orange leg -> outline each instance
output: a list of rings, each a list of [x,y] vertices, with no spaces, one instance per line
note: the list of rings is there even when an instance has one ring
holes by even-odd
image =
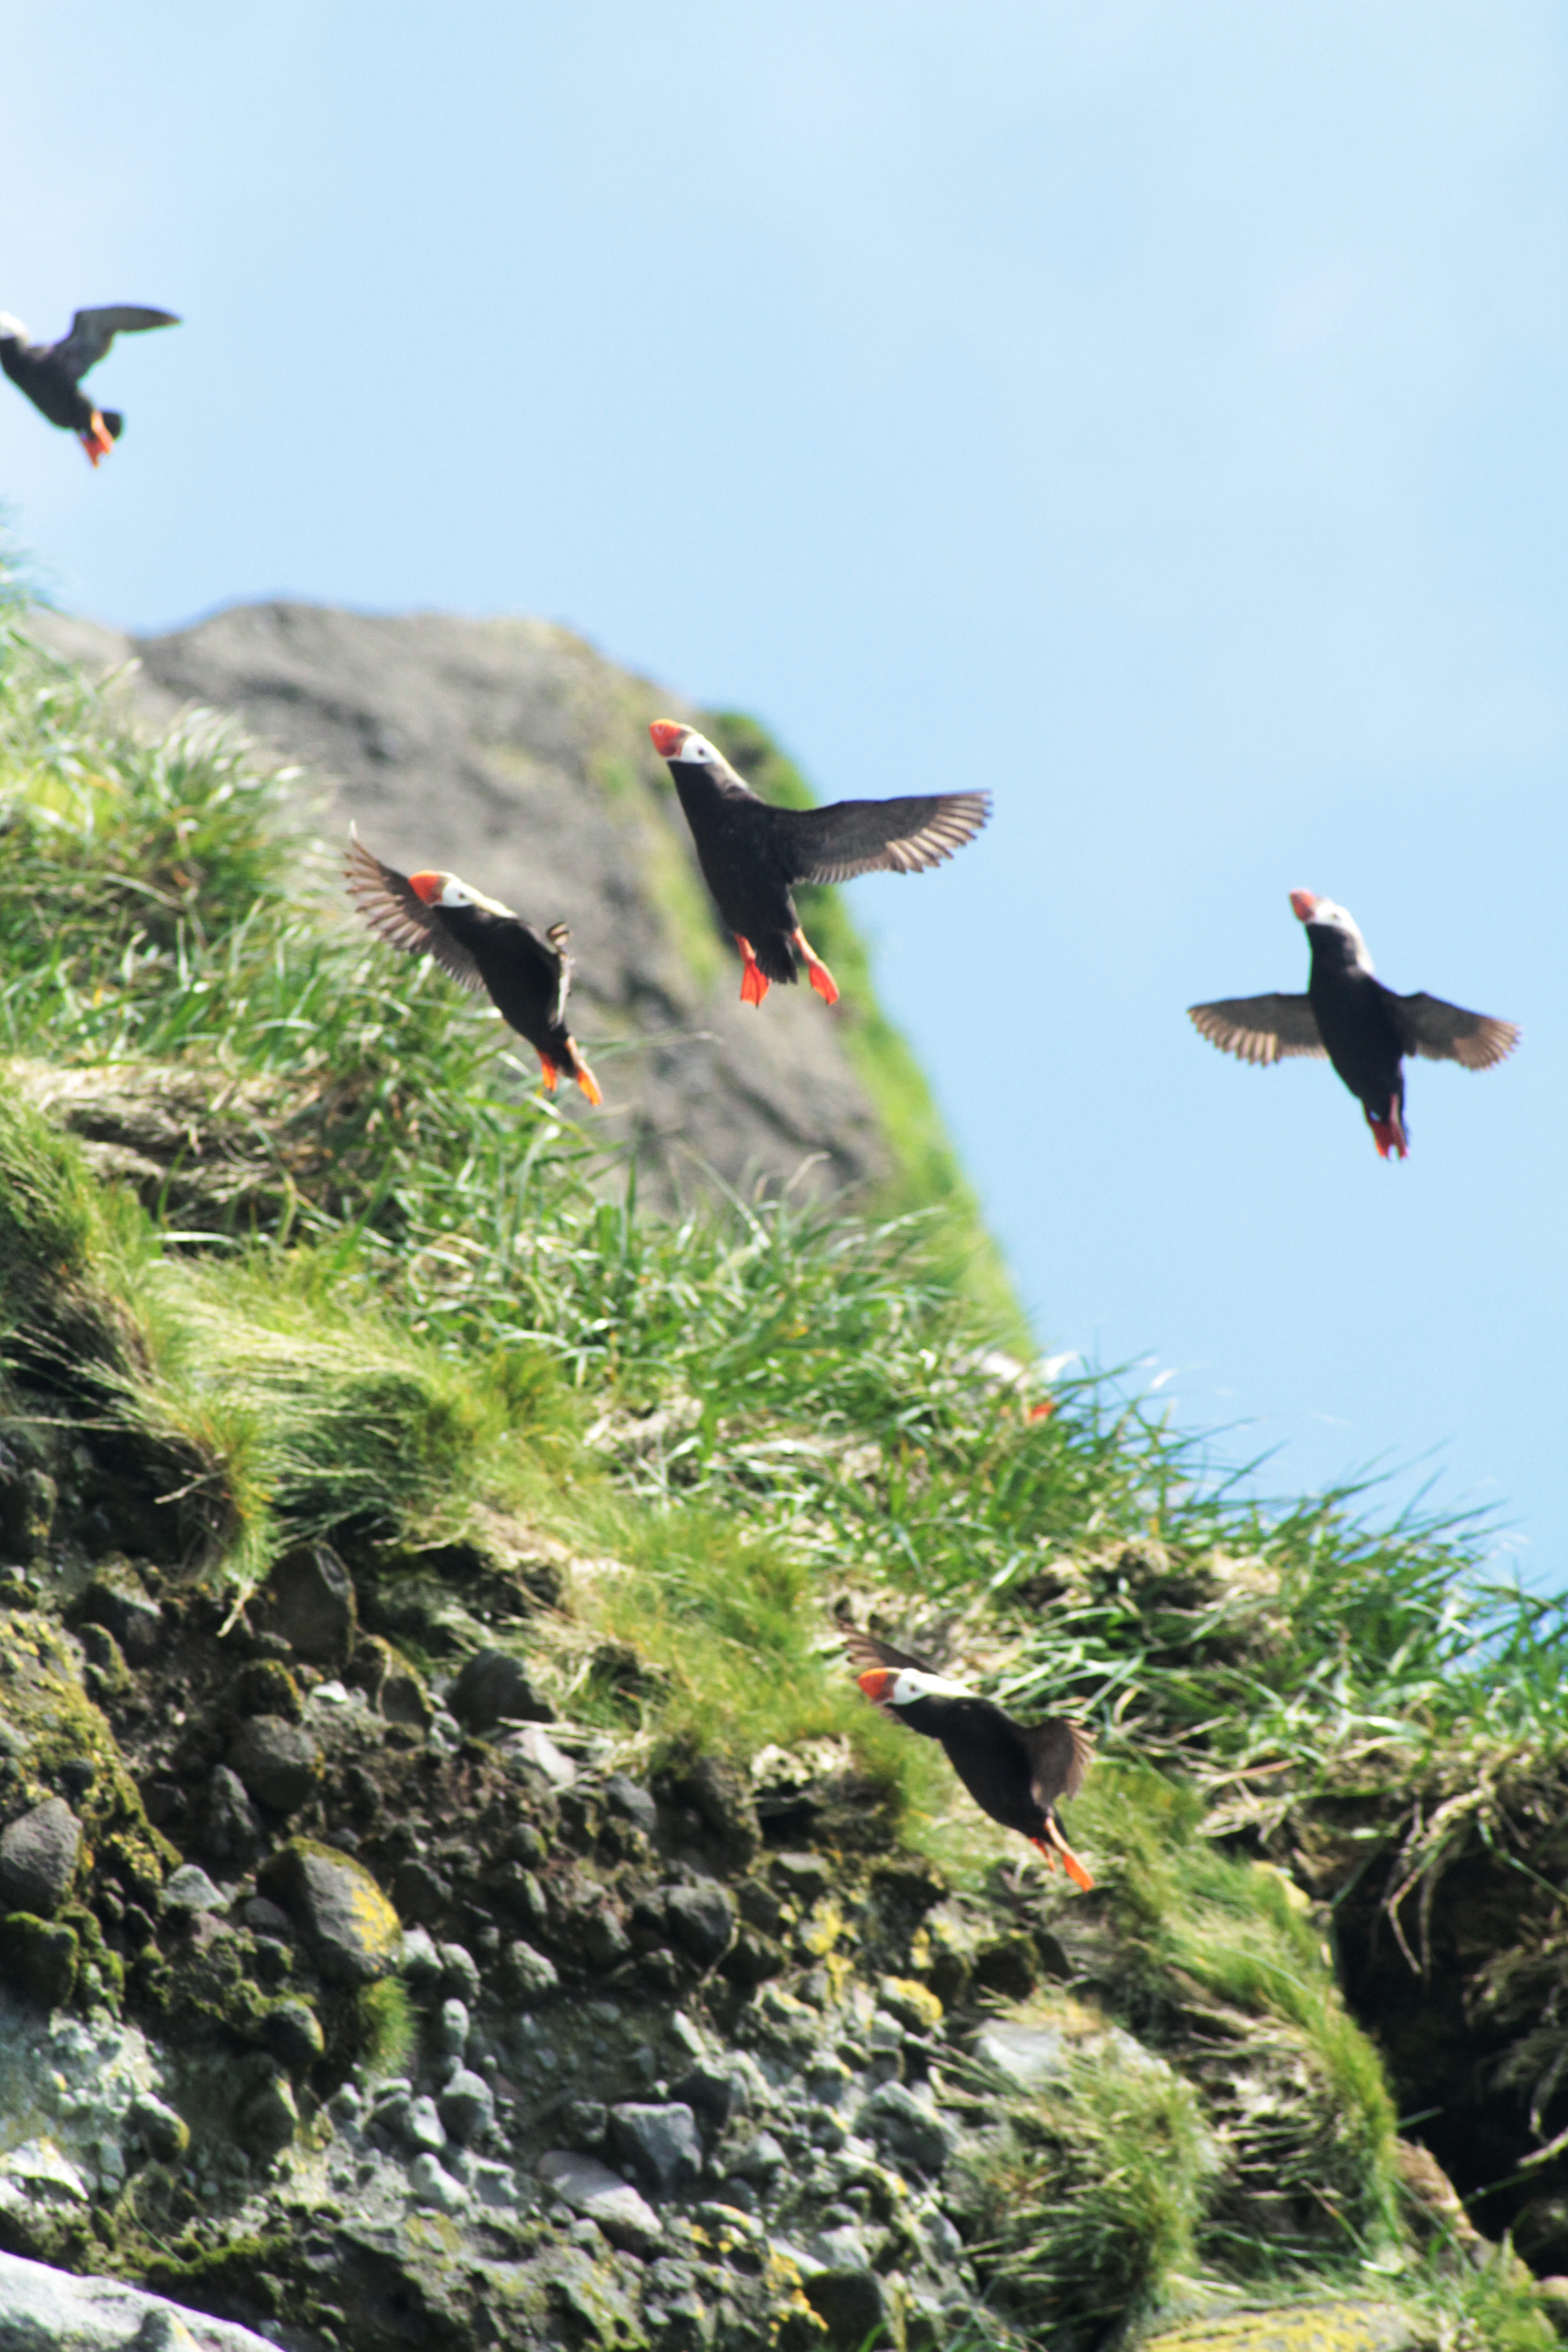
[[[793,935],[794,941],[806,964],[812,987],[831,1005],[838,1001],[840,992],[828,969],[811,947],[801,929],[797,927]]]
[[[758,966],[751,942],[743,935],[734,934],[745,961],[741,992],[742,1001],[760,1007],[767,992],[770,983]]]
[[[554,1095],[559,1078],[559,1071],[555,1065],[541,1054],[540,1060],[542,1084],[546,1092],[551,1095]]]
[[[89,428],[81,433],[79,438],[92,466],[96,468],[101,458],[112,450],[113,440],[99,411],[93,410]]]
[[[593,1107],[600,1107],[603,1099],[601,1090],[591,1070],[580,1054],[576,1054],[573,1073],[581,1091]]]
[[[1047,1821],[1048,1844],[1045,1839],[1031,1841],[1047,1858],[1048,1864],[1054,1868],[1058,1858],[1065,1871],[1083,1891],[1092,1891],[1095,1883],[1090,1874],[1067,1843],[1053,1821]]]

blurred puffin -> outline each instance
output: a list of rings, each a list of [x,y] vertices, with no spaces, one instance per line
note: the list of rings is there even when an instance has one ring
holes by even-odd
[[[0,311],[0,367],[51,424],[77,434],[94,468],[123,432],[123,416],[118,410],[99,410],[79,389],[79,380],[106,355],[117,333],[142,331],[180,323],[177,315],[147,307],[119,305],[75,311],[68,334],[52,345],[34,344],[18,320]]]
[[[804,963],[813,987],[831,1006],[840,994],[832,975],[805,939],[791,893],[794,883],[834,884],[873,870],[913,872],[935,866],[970,841],[987,821],[992,802],[985,792],[846,802],[804,810],[774,807],[753,793],[714,745],[694,730],[672,720],[657,720],[648,729],[655,746],[668,763],[708,887],[744,959],[741,1000],[760,1006],[771,982],[793,983]]]
[[[937,1739],[971,1797],[990,1818],[1031,1841],[1054,1870],[1058,1858],[1068,1875],[1087,1892],[1095,1883],[1067,1842],[1054,1809],[1058,1800],[1077,1795],[1094,1755],[1094,1739],[1083,1727],[1060,1717],[1029,1727],[1016,1722],[993,1703],[934,1672],[927,1663],[846,1624],[838,1629],[860,1688],[874,1703],[921,1735]]]
[[[557,923],[543,936],[501,904],[482,895],[448,872],[428,869],[405,877],[373,856],[352,829],[346,868],[347,888],[361,914],[380,937],[404,952],[430,955],[451,977],[471,991],[487,992],[503,1018],[539,1055],[545,1090],[553,1093],[562,1070],[571,1075],[592,1105],[601,1104],[601,1090],[564,1023],[572,966],[565,950],[568,929]]]
[[[1452,1060],[1471,1070],[1487,1069],[1504,1058],[1519,1042],[1521,1031],[1510,1023],[1464,1010],[1423,992],[1401,995],[1380,983],[1357,924],[1344,908],[1306,890],[1290,892],[1291,908],[1308,930],[1311,968],[1306,994],[1275,993],[1194,1005],[1188,1012],[1202,1036],[1244,1061],[1266,1065],[1286,1056],[1326,1056],[1348,1089],[1360,1099],[1381,1157],[1405,1157],[1409,1147],[1404,1115],[1404,1058],[1409,1055]]]

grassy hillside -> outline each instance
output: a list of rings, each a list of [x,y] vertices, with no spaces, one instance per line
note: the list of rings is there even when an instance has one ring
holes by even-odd
[[[120,731],[79,680],[34,654],[14,616],[0,632],[0,1051],[14,1060],[0,1109],[0,1436],[44,1472],[68,1433],[145,1551],[239,1601],[306,1534],[384,1559],[388,1576],[509,1511],[607,1573],[588,1577],[556,1661],[578,1719],[616,1729],[644,1757],[846,1742],[868,1807],[960,1885],[985,1885],[1017,1849],[978,1826],[935,1752],[863,1706],[834,1654],[836,1605],[980,1662],[1004,1702],[1083,1713],[1105,1756],[1072,1820],[1101,1880],[1116,1951],[1096,1996],[1164,2071],[1084,2057],[1066,2092],[1008,2100],[972,2188],[1000,2312],[1028,2330],[1140,2309],[1194,2270],[1282,2294],[1306,2280],[1391,2280],[1463,2343],[1528,2347],[1552,2339],[1520,2277],[1414,2244],[1394,2133],[1404,2094],[1344,2004],[1328,1949],[1337,1927],[1367,1948],[1414,1937],[1411,1985],[1425,1985],[1452,1874],[1500,1857],[1525,1892],[1489,1947],[1557,1986],[1565,1644],[1562,1609],[1483,1586],[1471,1529],[1417,1522],[1373,1528],[1349,1493],[1269,1511],[1215,1490],[1197,1455],[1100,1382],[999,1379],[988,1349],[1016,1331],[979,1304],[940,1214],[922,1205],[865,1220],[745,1202],[666,1226],[595,1188],[593,1147],[543,1101],[497,1087],[498,1034],[438,974],[389,956],[349,920],[335,877],[290,832],[280,791],[226,740],[196,730],[148,748]],[[1498,2230],[1556,2169],[1519,2149],[1559,2128],[1568,2031],[1543,1992],[1500,2032],[1519,2178],[1480,2221]],[[872,1016],[856,1050],[908,1135],[910,1202],[956,1187],[922,1089]],[[1233,2067],[1203,2057],[1239,2037],[1275,2105],[1235,2105]],[[857,969],[830,899],[805,917],[828,960]],[[726,747],[753,767],[766,751],[726,721]],[[977,2076],[973,2095],[994,2121],[1000,2094]],[[1260,2237],[1254,2198],[1284,2200]]]

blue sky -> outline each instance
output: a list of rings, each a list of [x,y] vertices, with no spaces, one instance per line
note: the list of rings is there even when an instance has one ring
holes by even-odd
[[[186,315],[179,331],[119,345],[97,382],[130,428],[98,476],[15,396],[0,401],[0,495],[65,604],[148,629],[257,594],[549,615],[699,698],[755,709],[830,796],[987,782],[998,795],[993,829],[940,877],[856,885],[887,1000],[920,1047],[1047,1349],[1147,1363],[1185,1427],[1237,1423],[1232,1454],[1279,1448],[1270,1482],[1301,1486],[1378,1458],[1426,1465],[1442,1502],[1498,1506],[1529,1580],[1563,1583],[1568,992],[1560,947],[1568,709],[1568,26],[1546,0],[1100,0],[575,2],[463,0],[438,11],[286,0],[260,11],[5,0],[9,196],[0,233],[0,306],[53,333],[79,301],[150,300]],[[1291,887],[1325,891],[1357,914],[1384,978],[1521,1021],[1525,1046],[1500,1072],[1415,1066],[1409,1162],[1382,1166],[1352,1102],[1321,1065],[1246,1071],[1198,1042],[1183,1015],[1192,999],[1304,982]]]

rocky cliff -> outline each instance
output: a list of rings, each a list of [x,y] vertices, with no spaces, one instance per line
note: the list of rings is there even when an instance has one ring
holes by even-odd
[[[295,603],[232,607],[184,631],[135,640],[78,620],[40,613],[32,625],[42,639],[99,672],[124,668],[132,708],[156,729],[195,705],[235,718],[278,758],[300,764],[300,798],[326,833],[342,839],[351,821],[389,863],[451,867],[541,925],[563,919],[573,930],[574,1026],[604,1067],[607,1108],[590,1123],[604,1140],[635,1150],[641,1181],[666,1208],[709,1189],[712,1177],[745,1192],[760,1179],[900,1208],[940,1202],[994,1304],[1005,1293],[916,1066],[877,1011],[862,954],[831,894],[812,893],[852,983],[831,1015],[803,989],[775,991],[763,1019],[738,1002],[738,961],[707,898],[666,769],[647,740],[647,721],[661,713],[701,721],[771,797],[805,798],[800,781],[754,724],[694,710],[679,697],[615,666],[567,630],[537,621],[366,615]]]
[[[604,1193],[576,1135],[525,1093],[505,1098],[468,1009],[433,976],[409,983],[316,892],[286,794],[200,730],[139,734],[8,626],[0,641],[0,2346],[370,2352],[497,2347],[1009,2352],[1542,2352],[1568,2298],[1562,1612],[1485,1593],[1464,1546],[1438,1528],[1368,1529],[1340,1496],[1264,1516],[1206,1493],[1194,1461],[1107,1391],[1013,1360],[909,1231],[779,1196],[668,1223]],[[1101,1755],[1068,1822],[1099,1883],[1080,1895],[973,1808],[937,1752],[862,1702],[837,1649],[845,1616],[973,1672],[1021,1716],[1067,1708],[1095,1724]]]

